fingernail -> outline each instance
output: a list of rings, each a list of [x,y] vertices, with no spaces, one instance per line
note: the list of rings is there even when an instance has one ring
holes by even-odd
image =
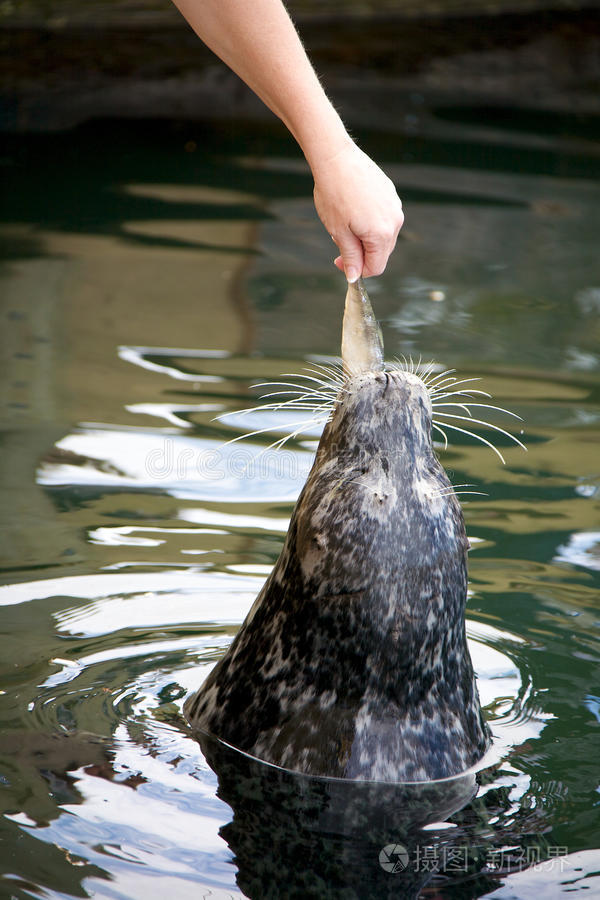
[[[352,283],[356,282],[359,276],[358,270],[353,267],[348,267],[346,270],[346,274],[347,282]]]

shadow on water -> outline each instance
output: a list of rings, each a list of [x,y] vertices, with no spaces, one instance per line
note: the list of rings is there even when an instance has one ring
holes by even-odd
[[[256,195],[268,195],[270,199],[303,197],[311,192],[312,180],[306,168],[297,171],[265,169],[261,161],[267,155],[299,159],[297,146],[277,129],[245,122],[184,123],[179,121],[100,119],[85,123],[69,132],[50,134],[4,135],[2,222],[31,224],[68,232],[118,235],[121,239],[148,245],[216,249],[249,253],[247,249],[132,234],[123,227],[127,221],[206,220],[262,221],[273,216],[256,202],[196,202],[191,198],[178,202],[137,195],[130,185],[163,184],[226,188]],[[527,173],[573,179],[597,178],[600,173],[600,157],[583,145],[557,149],[532,147],[512,142],[461,139],[460,143],[430,135],[413,135],[356,129],[356,137],[365,150],[383,163],[418,159],[421,164],[464,167],[473,170]],[[400,182],[396,186],[406,202],[518,208],[528,205],[518,199],[452,189],[418,187]],[[532,134],[559,133],[594,138],[594,119],[548,113],[541,115],[520,110],[518,118],[522,128]],[[476,123],[479,128],[495,127],[509,117],[512,127],[514,110],[456,108],[439,110],[436,115],[455,121]],[[25,245],[20,252],[28,255],[32,250]],[[94,179],[89,178],[90,166],[94,166]],[[20,255],[16,246],[9,255]]]
[[[543,861],[548,854],[545,840],[538,832],[540,816],[520,814],[516,823],[493,834],[500,819],[507,819],[511,804],[507,792],[497,788],[486,793],[473,773],[436,782],[395,785],[309,777],[270,766],[237,751],[206,734],[198,737],[205,757],[219,778],[218,796],[232,808],[234,818],[219,831],[233,852],[238,869],[237,884],[248,897],[367,898],[399,897],[414,900],[428,884],[432,888],[453,887],[463,897],[477,897],[497,885],[499,850],[514,839],[521,854],[530,854],[531,861]],[[505,850],[502,862],[503,875],[518,867],[518,860]]]

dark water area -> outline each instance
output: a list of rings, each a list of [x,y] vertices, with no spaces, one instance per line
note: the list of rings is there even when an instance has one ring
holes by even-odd
[[[272,123],[98,118],[66,131],[4,134],[1,281],[2,527],[0,707],[0,896],[24,898],[309,897],[529,898],[577,893],[600,897],[600,262],[600,151],[597,118],[591,113],[440,103],[409,94],[401,129],[356,127],[357,140],[391,174],[405,203],[407,225],[384,275],[368,284],[388,356],[432,360],[471,379],[524,421],[491,420],[526,441],[527,453],[497,435],[506,465],[487,447],[460,433],[435,446],[452,481],[483,493],[462,497],[471,545],[467,634],[495,747],[479,772],[434,785],[358,785],[294,776],[190,735],[181,714],[182,703],[226,650],[281,550],[291,510],[311,464],[319,432],[310,426],[278,452],[264,450],[289,427],[289,415],[260,409],[261,383],[335,359],[339,351],[344,282],[332,265],[332,246],[312,207],[310,174],[291,140]],[[229,445],[227,439],[268,426],[275,431]],[[249,415],[216,416],[258,405]]]

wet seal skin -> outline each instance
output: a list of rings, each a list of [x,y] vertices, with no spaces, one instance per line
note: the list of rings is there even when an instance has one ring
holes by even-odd
[[[294,510],[281,556],[226,654],[213,669],[199,691],[187,699],[183,712],[194,730],[213,735],[263,761],[305,774],[382,782],[423,781],[455,776],[478,762],[489,745],[489,731],[483,719],[465,633],[468,543],[460,503],[431,446],[432,408],[429,388],[417,374],[397,368],[386,372],[376,356],[367,354],[365,366],[350,366],[344,357],[346,376],[320,440],[314,464]]]

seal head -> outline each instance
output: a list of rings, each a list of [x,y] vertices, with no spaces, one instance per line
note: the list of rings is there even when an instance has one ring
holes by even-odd
[[[426,386],[417,375],[399,370],[362,372],[346,381],[323,433],[309,477],[294,510],[283,550],[270,576],[229,649],[198,692],[187,700],[183,710],[193,728],[210,734],[262,760],[306,774],[388,782],[433,780],[455,775],[475,764],[486,750],[490,736],[482,716],[466,640],[464,615],[467,589],[467,541],[461,507],[431,445],[431,404]]]

